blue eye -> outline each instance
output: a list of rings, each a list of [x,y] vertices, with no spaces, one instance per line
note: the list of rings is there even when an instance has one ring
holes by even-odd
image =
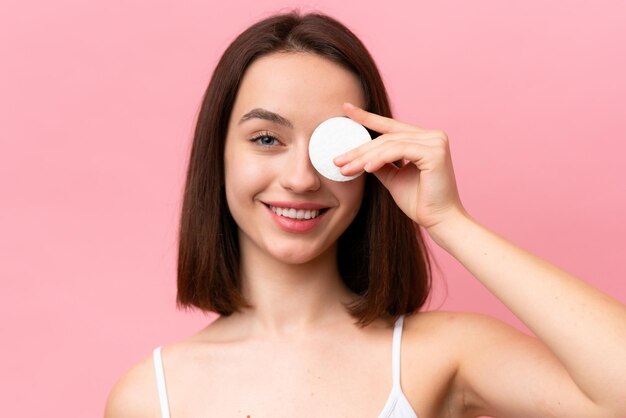
[[[263,147],[271,147],[278,144],[279,142],[277,138],[273,135],[269,133],[265,132],[252,138],[251,141]]]

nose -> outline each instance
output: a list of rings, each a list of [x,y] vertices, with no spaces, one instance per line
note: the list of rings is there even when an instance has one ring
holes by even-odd
[[[299,146],[294,146],[287,155],[285,163],[281,170],[279,180],[281,186],[295,193],[313,192],[320,188],[321,182],[319,175],[311,163],[308,150],[308,142],[302,141]]]

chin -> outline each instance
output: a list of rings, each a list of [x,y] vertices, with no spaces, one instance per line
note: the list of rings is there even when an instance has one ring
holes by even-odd
[[[276,248],[275,245],[272,249],[268,249],[268,253],[274,258],[282,263],[295,265],[300,264],[306,264],[322,257],[327,253],[328,249],[315,251],[314,245],[302,246],[296,246],[290,245],[289,248]]]

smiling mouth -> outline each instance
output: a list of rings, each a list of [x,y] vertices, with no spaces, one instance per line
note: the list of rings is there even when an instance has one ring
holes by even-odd
[[[328,208],[314,209],[306,209],[284,208],[267,204],[265,205],[276,214],[283,217],[296,220],[308,220],[316,218],[328,210]]]

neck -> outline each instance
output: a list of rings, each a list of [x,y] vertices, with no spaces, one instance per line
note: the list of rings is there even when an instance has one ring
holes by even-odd
[[[251,251],[242,251],[240,262],[243,294],[254,307],[245,309],[238,315],[246,320],[250,333],[257,335],[290,336],[308,333],[314,329],[336,323],[341,320],[345,321],[351,318],[343,304],[351,301],[355,295],[344,285],[339,273],[336,258],[336,244],[327,251],[316,258],[305,263],[297,264],[288,264],[274,258],[263,252]]]

